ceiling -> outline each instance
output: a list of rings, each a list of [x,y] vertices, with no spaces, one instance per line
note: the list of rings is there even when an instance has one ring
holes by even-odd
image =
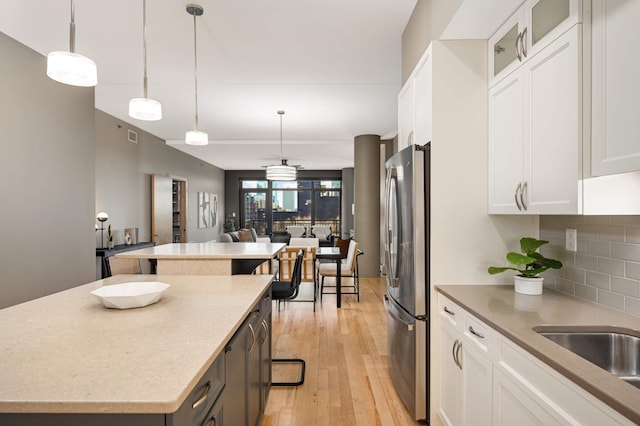
[[[147,0],[147,34],[148,96],[162,102],[164,119],[157,122],[144,122],[128,118],[128,100],[143,95],[142,0],[75,0],[76,52],[92,58],[98,66],[98,84],[95,90],[95,103],[97,108],[166,140],[171,146],[226,170],[259,169],[264,165],[280,163],[280,123],[277,110],[283,109],[283,154],[290,164],[299,164],[308,169],[339,169],[353,166],[353,138],[362,134],[376,134],[385,138],[394,137],[397,131],[397,95],[401,86],[401,35],[417,0],[203,0],[204,13],[197,22],[199,129],[209,133],[210,144],[205,147],[186,146],[183,142],[186,130],[193,130],[195,111],[193,17],[186,12],[187,0]],[[0,5],[0,31],[46,56],[50,51],[69,50],[70,0],[1,0]]]

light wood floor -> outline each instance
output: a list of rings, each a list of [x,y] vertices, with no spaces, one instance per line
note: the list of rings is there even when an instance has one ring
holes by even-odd
[[[354,295],[343,295],[341,309],[337,310],[335,295],[324,295],[322,303],[317,303],[315,314],[311,303],[284,303],[279,313],[274,304],[273,321],[273,357],[298,357],[305,359],[307,368],[305,383],[297,388],[272,388],[262,422],[262,426],[283,425],[418,425],[409,415],[396,393],[388,373],[386,361],[386,315],[383,303],[385,288],[384,279],[361,279],[360,303]],[[282,367],[274,367],[275,380],[289,379]]]

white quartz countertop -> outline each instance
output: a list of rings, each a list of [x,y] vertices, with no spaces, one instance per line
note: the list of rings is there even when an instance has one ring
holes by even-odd
[[[119,275],[0,310],[0,413],[169,413],[175,412],[230,339],[270,284],[272,275],[193,276]],[[89,292],[99,287],[129,281],[160,281],[171,285],[158,303],[142,308],[123,310],[107,309]]]
[[[631,330],[633,335],[640,335],[640,318],[636,317],[553,291],[546,288],[541,296],[529,296],[515,293],[513,286],[471,285],[445,285],[436,286],[437,290],[517,344],[625,416],[640,424],[640,390],[534,331],[533,327],[547,325],[571,327],[586,326],[590,328],[621,328]]]
[[[206,243],[175,243],[156,246],[117,254],[116,257],[121,258],[164,259],[271,259],[287,245],[280,243],[253,243],[249,242],[235,243],[222,243],[208,242]]]

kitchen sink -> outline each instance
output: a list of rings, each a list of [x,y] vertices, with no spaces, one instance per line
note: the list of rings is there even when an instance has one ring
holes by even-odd
[[[635,330],[606,327],[579,327],[539,326],[532,329],[536,332],[605,370],[640,389],[640,334]]]

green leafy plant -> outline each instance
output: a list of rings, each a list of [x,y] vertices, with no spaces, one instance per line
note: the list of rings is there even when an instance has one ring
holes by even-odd
[[[507,253],[506,257],[507,261],[516,267],[498,267],[492,266],[488,268],[488,273],[493,275],[509,270],[518,271],[520,276],[527,277],[533,277],[549,269],[559,269],[563,266],[561,262],[557,260],[548,258],[537,252],[540,247],[548,243],[548,241],[527,237],[523,237],[520,241],[521,253],[511,252]]]
[[[235,229],[234,217],[230,214],[226,216],[226,218],[223,227],[224,232],[233,232]]]

